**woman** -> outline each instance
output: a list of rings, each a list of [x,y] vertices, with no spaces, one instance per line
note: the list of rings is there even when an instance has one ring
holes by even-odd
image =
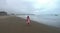
[[[28,24],[32,23],[30,21],[30,17],[28,16],[27,15],[26,23]]]

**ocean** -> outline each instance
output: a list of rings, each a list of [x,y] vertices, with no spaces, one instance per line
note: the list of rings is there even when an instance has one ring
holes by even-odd
[[[60,27],[60,15],[17,15],[17,17],[20,17],[26,19],[27,16],[30,16],[30,19],[34,21],[38,21],[36,22],[41,23],[43,24],[52,26],[56,27]]]

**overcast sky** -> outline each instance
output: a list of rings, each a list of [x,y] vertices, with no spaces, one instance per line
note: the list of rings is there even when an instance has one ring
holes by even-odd
[[[27,14],[25,13],[30,14],[37,14],[35,15],[44,14],[59,14],[60,12],[60,0],[0,0],[0,10],[4,10],[10,13],[18,13]]]

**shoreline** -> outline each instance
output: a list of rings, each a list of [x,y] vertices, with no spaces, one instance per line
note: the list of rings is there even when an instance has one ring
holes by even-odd
[[[48,21],[48,18],[46,22],[43,18],[43,20],[38,20],[40,19],[36,18],[32,17],[34,18],[30,17],[31,20],[36,22],[39,23],[49,26],[53,27],[60,28],[60,26],[58,26],[57,22],[54,23],[55,18],[54,20],[52,19],[54,21]],[[16,16],[20,18],[21,17],[22,19],[26,19],[27,16],[18,16]],[[36,19],[37,19],[37,20],[36,21]],[[44,22],[45,22],[45,23],[44,24]]]

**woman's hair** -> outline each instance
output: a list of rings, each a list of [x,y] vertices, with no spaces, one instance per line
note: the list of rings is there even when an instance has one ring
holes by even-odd
[[[29,18],[29,16],[26,17]]]

